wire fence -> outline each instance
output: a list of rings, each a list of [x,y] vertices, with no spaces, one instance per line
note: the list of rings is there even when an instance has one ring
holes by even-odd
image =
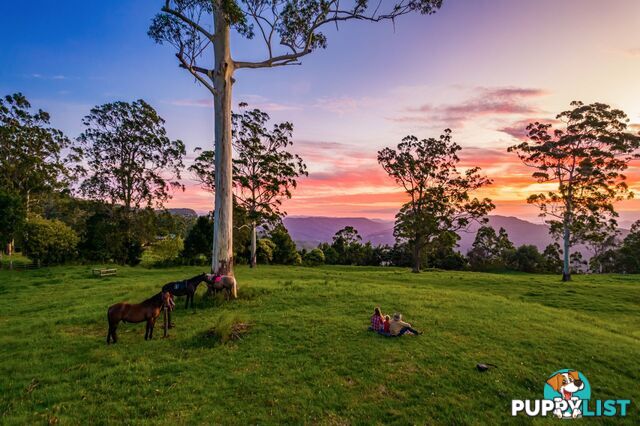
[[[0,262],[0,270],[11,270],[20,271],[40,269],[41,267],[40,263],[31,262],[29,263],[17,261],[10,261],[4,260]]]

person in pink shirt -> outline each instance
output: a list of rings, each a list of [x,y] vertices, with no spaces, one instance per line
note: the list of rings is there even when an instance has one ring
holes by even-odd
[[[375,307],[374,312],[374,313],[371,317],[371,324],[368,329],[374,331],[378,332],[383,331],[384,325],[384,318],[379,307]]]

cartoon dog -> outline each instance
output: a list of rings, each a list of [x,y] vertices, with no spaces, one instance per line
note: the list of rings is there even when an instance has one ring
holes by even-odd
[[[558,373],[547,380],[547,383],[557,392],[561,395],[561,398],[554,398],[554,400],[578,400],[578,397],[573,397],[573,393],[583,390],[585,385],[582,380],[581,380],[577,371],[568,371],[564,373]],[[576,418],[581,416],[581,410],[576,409],[570,414],[566,412],[565,417],[571,416],[571,417]],[[553,414],[559,417],[563,417],[563,413],[560,409],[556,409]]]

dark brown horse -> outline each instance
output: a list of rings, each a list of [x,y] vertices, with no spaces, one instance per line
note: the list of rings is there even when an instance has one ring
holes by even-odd
[[[171,293],[175,296],[186,296],[186,304],[185,309],[188,309],[190,301],[191,303],[191,307],[194,308],[194,296],[200,283],[205,281],[206,276],[205,272],[189,279],[173,282],[166,284],[162,287],[162,291]]]
[[[112,305],[108,310],[108,322],[109,326],[107,338],[107,344],[117,342],[116,330],[120,321],[128,323],[138,323],[146,321],[145,340],[152,339],[153,330],[155,323],[163,308],[166,307],[170,310],[174,308],[171,292],[161,292],[138,304],[131,304],[123,302]]]
[[[206,274],[203,273],[186,280],[167,283],[162,287],[162,291],[170,293],[175,296],[186,296],[186,303],[185,308],[187,310],[191,301],[191,306],[195,311],[194,300],[194,296],[200,283],[205,280]],[[175,325],[171,320],[171,314],[169,311],[168,318],[168,327],[172,329]]]

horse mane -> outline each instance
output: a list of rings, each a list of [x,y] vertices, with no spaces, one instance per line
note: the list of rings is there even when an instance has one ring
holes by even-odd
[[[195,281],[196,279],[200,279],[200,282],[206,279],[206,273],[201,273],[187,280],[189,282]]]
[[[162,291],[143,301],[141,304],[145,304],[154,303],[158,301],[162,302],[163,301],[162,297],[163,293]]]

